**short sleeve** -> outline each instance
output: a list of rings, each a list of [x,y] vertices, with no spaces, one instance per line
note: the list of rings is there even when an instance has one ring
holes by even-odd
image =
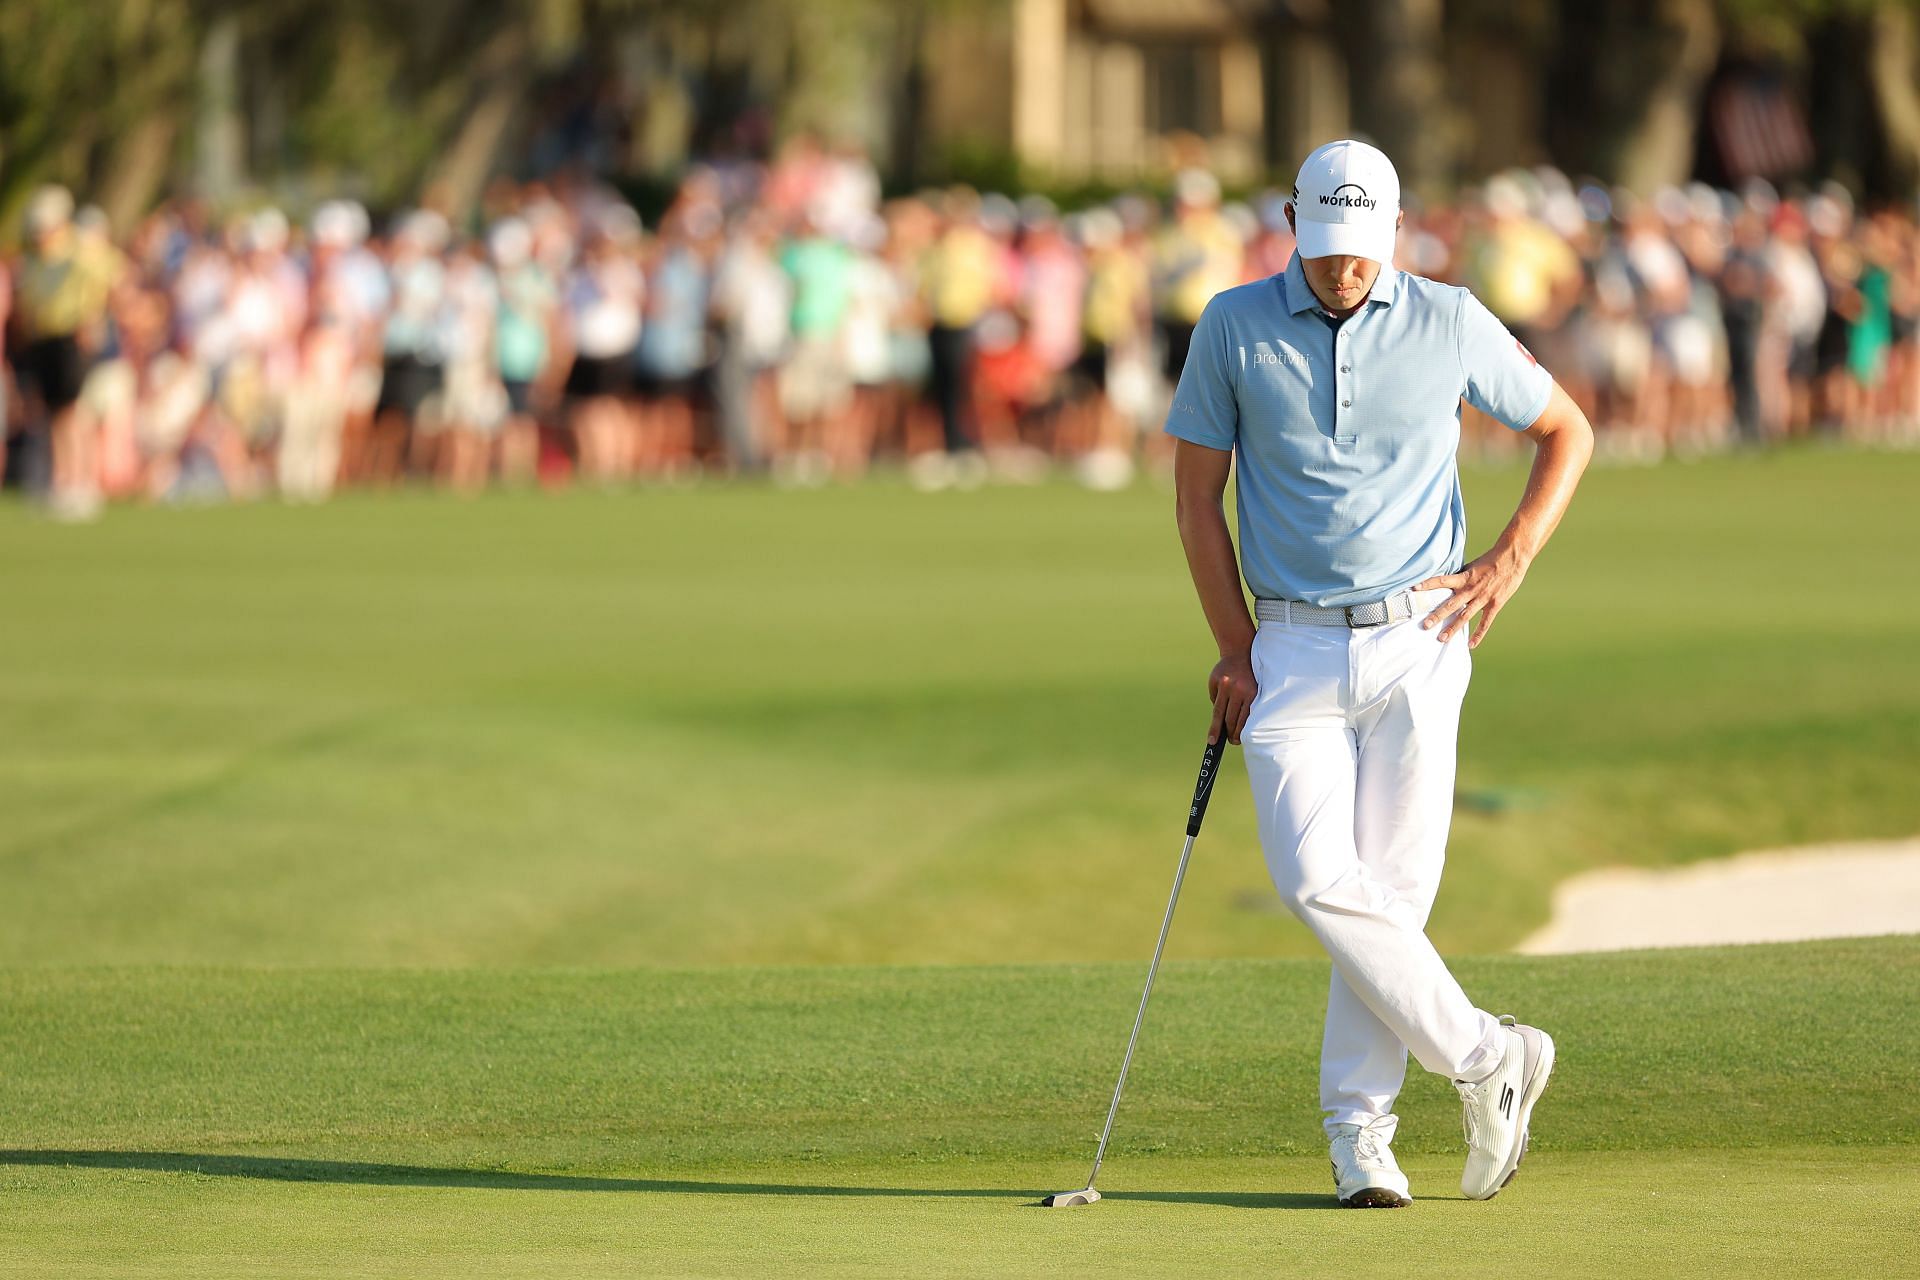
[[[1217,300],[1208,304],[1195,327],[1185,363],[1166,422],[1165,431],[1175,437],[1218,450],[1232,450],[1237,438],[1238,410],[1230,348]]]
[[[1458,342],[1465,385],[1464,398],[1475,407],[1514,430],[1526,430],[1545,412],[1555,381],[1533,356],[1475,296],[1463,291]]]

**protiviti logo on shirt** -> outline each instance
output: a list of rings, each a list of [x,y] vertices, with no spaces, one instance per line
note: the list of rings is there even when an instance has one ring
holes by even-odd
[[[1368,196],[1365,189],[1354,183],[1347,183],[1335,189],[1332,193],[1322,194],[1317,198],[1322,206],[1371,210],[1377,207],[1377,201]]]

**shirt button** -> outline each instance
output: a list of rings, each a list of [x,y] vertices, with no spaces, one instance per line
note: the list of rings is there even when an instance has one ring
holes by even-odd
[[[1352,401],[1349,399],[1345,399],[1341,401],[1342,407],[1351,407]]]
[[[1352,365],[1340,365],[1340,372],[1345,373],[1350,373],[1352,370]]]

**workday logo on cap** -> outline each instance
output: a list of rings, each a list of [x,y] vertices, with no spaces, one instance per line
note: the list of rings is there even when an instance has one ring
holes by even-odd
[[[1372,210],[1377,207],[1378,202],[1368,197],[1364,189],[1355,183],[1347,183],[1329,194],[1321,194],[1317,199],[1321,205]]]
[[[1303,257],[1352,256],[1392,263],[1400,203],[1400,183],[1391,161],[1379,149],[1355,140],[1340,140],[1318,148],[1303,162],[1293,191],[1299,251]]]

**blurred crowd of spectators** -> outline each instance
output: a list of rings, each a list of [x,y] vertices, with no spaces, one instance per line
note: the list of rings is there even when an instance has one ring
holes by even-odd
[[[770,162],[695,167],[653,228],[611,189],[578,177],[493,188],[471,237],[430,208],[401,213],[379,229],[357,203],[326,202],[300,225],[272,207],[218,219],[191,201],[164,206],[117,242],[101,214],[48,187],[28,202],[23,249],[0,270],[7,481],[80,518],[110,498],[325,497],[337,487],[429,479],[453,488],[764,472],[793,485],[851,478],[890,457],[922,488],[1037,478],[1058,465],[1096,487],[1117,487],[1167,456],[1157,425],[1200,312],[1215,291],[1282,271],[1293,250],[1280,192],[1228,203],[1205,172],[1183,173],[1168,204],[1137,194],[1064,215],[1046,200],[951,190],[888,201],[864,156],[799,140]],[[1667,189],[1643,200],[1540,170],[1505,174],[1445,205],[1408,208],[1398,266],[1472,287],[1585,407],[1611,453],[1644,459],[1823,432],[1910,439],[1920,418],[1920,238],[1911,211],[1856,210],[1842,191]],[[1468,447],[1498,449],[1505,437],[1467,411]]]

